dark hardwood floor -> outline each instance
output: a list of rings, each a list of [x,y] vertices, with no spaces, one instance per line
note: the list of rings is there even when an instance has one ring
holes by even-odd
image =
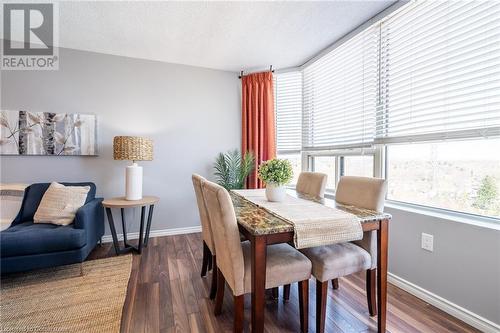
[[[208,297],[211,279],[211,271],[204,278],[200,277],[202,257],[202,246],[201,233],[174,236],[151,238],[142,255],[134,255],[133,264],[122,320],[122,332],[138,333],[143,332],[232,332],[232,294],[226,291],[222,315],[215,317],[213,313],[213,302]],[[391,332],[478,332],[479,331],[400,289],[389,284],[387,329]],[[364,274],[356,274],[339,280],[340,289],[334,291],[329,283],[327,311],[326,332],[376,332],[376,319],[369,316],[366,304]],[[300,332],[297,284],[293,284],[291,290],[289,303],[282,303],[282,289],[279,300],[273,300],[269,293],[266,304],[265,332]],[[314,279],[310,279],[309,332],[315,332],[315,286]],[[115,255],[111,243],[96,248],[90,255],[91,260]],[[250,314],[250,295],[245,295],[245,332],[249,332]]]

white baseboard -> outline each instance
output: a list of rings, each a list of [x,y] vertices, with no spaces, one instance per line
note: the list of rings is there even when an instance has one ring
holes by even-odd
[[[412,283],[391,273],[388,273],[388,282],[423,300],[428,303],[453,316],[486,333],[496,333],[500,332],[500,325],[497,324],[470,311],[435,294]]]
[[[150,230],[150,237],[157,237],[173,235],[184,234],[194,233],[201,232],[201,226],[197,226],[195,227],[177,228],[158,230]],[[127,233],[127,239],[139,239],[139,232],[134,232],[132,233]],[[104,235],[102,238],[103,243],[107,243],[112,242],[112,235]],[[123,240],[123,234],[118,234],[118,240]]]

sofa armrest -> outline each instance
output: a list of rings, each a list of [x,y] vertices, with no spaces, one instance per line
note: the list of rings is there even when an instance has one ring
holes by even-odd
[[[76,214],[74,222],[74,228],[79,229],[85,229],[86,231],[88,240],[95,242],[104,234],[104,210],[102,204],[103,198],[95,198],[79,208]]]

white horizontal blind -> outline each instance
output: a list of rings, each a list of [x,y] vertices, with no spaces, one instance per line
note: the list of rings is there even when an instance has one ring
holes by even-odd
[[[377,98],[378,51],[379,31],[378,26],[373,26],[353,37],[307,67],[303,71],[304,92],[303,147],[307,150],[370,146],[374,139]]]
[[[275,99],[276,121],[276,129],[277,149],[278,153],[295,152],[300,152],[301,148],[302,120],[302,72],[287,72],[274,75]]]
[[[500,134],[500,1],[420,1],[411,3],[381,23],[380,94],[380,103],[377,114],[376,135],[376,143],[403,142],[484,136]]]

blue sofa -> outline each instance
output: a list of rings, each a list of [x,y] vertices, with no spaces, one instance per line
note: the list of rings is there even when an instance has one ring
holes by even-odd
[[[73,223],[66,226],[61,226],[50,224],[33,223],[33,218],[42,198],[51,183],[36,183],[26,188],[20,211],[10,227],[0,233],[1,274],[11,273],[75,263],[83,262],[104,234],[104,214],[102,204],[102,198],[95,198],[96,186],[92,183],[61,183],[70,186],[90,186],[90,190],[87,196],[85,204],[77,212]]]

